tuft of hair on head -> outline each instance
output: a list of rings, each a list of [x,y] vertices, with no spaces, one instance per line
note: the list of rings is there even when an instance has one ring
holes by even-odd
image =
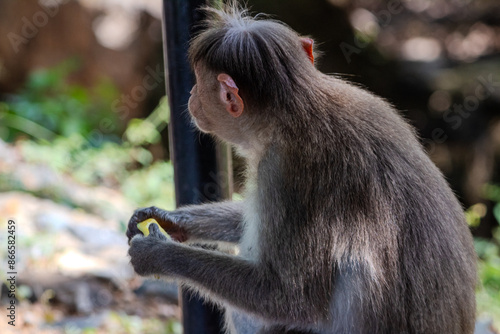
[[[231,76],[237,85],[246,104],[257,109],[282,108],[293,102],[289,97],[295,93],[300,94],[299,87],[306,85],[313,68],[306,54],[304,53],[299,35],[283,23],[275,20],[266,19],[264,15],[252,16],[247,9],[234,0],[230,0],[211,7],[203,7],[206,18],[202,25],[201,32],[191,40],[189,51],[189,60],[193,68],[196,64],[200,64],[212,71],[225,73]]]
[[[236,22],[239,20],[251,19],[249,10],[245,3],[243,6],[239,1],[235,0],[229,0],[225,1],[214,1],[214,6],[205,6],[200,9],[207,14],[207,18],[204,23],[210,26],[212,22],[213,23]]]

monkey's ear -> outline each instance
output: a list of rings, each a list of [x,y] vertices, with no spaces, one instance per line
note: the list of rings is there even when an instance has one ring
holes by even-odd
[[[236,118],[240,116],[243,113],[244,105],[242,98],[238,94],[239,90],[233,79],[228,75],[223,73],[218,75],[217,79],[220,84],[220,98],[229,114]]]
[[[308,56],[312,64],[314,65],[314,61],[313,46],[314,42],[312,39],[303,37],[302,39],[301,37],[301,42],[304,50]]]

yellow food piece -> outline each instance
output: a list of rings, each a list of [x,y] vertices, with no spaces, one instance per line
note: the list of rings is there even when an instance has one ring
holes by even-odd
[[[170,235],[161,227],[155,219],[150,218],[150,219],[145,220],[137,225],[138,229],[142,232],[144,236],[148,236],[150,234],[149,231],[149,225],[152,224],[157,224],[161,233],[167,237],[169,239],[171,239]]]

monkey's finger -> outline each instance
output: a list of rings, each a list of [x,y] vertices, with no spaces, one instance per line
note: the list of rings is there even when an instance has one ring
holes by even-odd
[[[136,210],[135,211],[130,220],[129,219],[129,227],[131,227],[130,225],[135,225],[140,222],[150,218],[154,218],[155,213],[157,209],[156,207],[149,207],[145,208],[140,208]]]
[[[130,240],[136,235],[141,233],[137,226],[137,222],[138,222],[137,218],[134,214],[129,221],[127,228],[126,235],[128,238],[130,244]]]
[[[136,235],[141,233],[137,227],[136,225],[130,225],[127,230],[126,233],[128,240],[130,244],[131,239]]]
[[[132,240],[135,236],[139,235],[143,236],[142,235],[141,231],[135,226],[133,228],[132,225],[130,225],[127,230],[126,233],[126,235],[128,239],[128,244],[130,245]]]
[[[156,209],[155,207],[148,207],[146,208],[140,208],[136,210],[132,216],[129,221],[127,230],[126,234],[128,238],[130,245],[130,241],[135,235],[139,234],[143,234],[142,233],[137,226],[138,223],[152,217]]]
[[[144,238],[145,237],[141,234],[143,233],[141,233],[134,235],[129,241],[129,245],[132,246],[132,242],[133,243],[140,240]],[[129,250],[130,252],[130,249]]]
[[[162,234],[157,224],[151,224],[150,223],[149,228],[150,235],[161,240],[165,241],[167,240],[166,236]]]

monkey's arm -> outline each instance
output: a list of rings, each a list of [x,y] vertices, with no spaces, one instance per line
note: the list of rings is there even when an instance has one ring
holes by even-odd
[[[236,243],[240,240],[242,232],[243,208],[244,202],[223,202],[189,206],[183,207],[173,211],[168,211],[153,207],[137,209],[129,221],[127,233],[129,241],[137,234],[142,233],[137,229],[137,224],[149,218],[155,218],[160,224],[175,240],[184,241],[188,239],[195,239],[215,241],[223,241]]]
[[[249,261],[242,258],[208,250],[191,247],[187,245],[167,240],[159,231],[156,225],[151,225],[149,237],[137,236],[132,240],[129,252],[131,263],[138,274],[143,276],[158,275],[179,279],[181,283],[185,283],[213,296],[218,300],[223,300],[239,308],[271,320],[301,323],[305,323],[313,320],[312,310],[316,309],[314,300],[308,300],[301,291],[304,289],[291,278],[287,285],[286,280],[270,267]]]

